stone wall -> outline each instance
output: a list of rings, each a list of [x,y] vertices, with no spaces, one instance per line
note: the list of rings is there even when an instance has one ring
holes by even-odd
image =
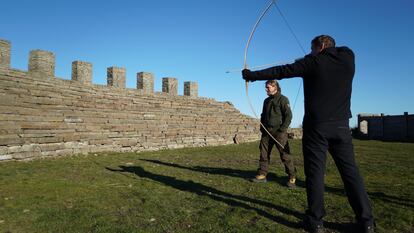
[[[302,139],[303,135],[303,131],[302,128],[290,128],[289,127],[288,132],[289,139]]]
[[[125,68],[115,67],[108,67],[108,85],[93,85],[92,80],[92,64],[84,61],[73,61],[71,81],[55,77],[55,58],[53,53],[36,49],[30,53],[28,71],[23,71],[10,68],[10,42],[0,39],[0,160],[12,160],[29,159],[38,157],[93,153],[107,151],[124,152],[154,150],[169,148],[196,147],[234,143],[235,134],[238,141],[245,142],[259,139],[259,126],[257,120],[242,114],[229,102],[219,102],[212,99],[198,97],[198,85],[194,82],[186,82],[183,96],[177,94],[177,78],[164,78],[162,92],[154,92],[154,75],[147,72],[137,72],[137,89],[125,89]]]

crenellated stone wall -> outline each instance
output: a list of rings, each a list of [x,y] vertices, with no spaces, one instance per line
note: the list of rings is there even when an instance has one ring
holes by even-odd
[[[198,147],[210,145],[218,145],[234,143],[236,134],[238,142],[252,141],[259,139],[259,125],[257,120],[242,114],[229,102],[219,102],[212,99],[198,97],[198,86],[196,82],[185,82],[184,95],[178,95],[177,90],[178,82],[177,78],[163,78],[162,92],[154,92],[154,74],[146,72],[137,72],[137,89],[125,88],[125,68],[108,67],[108,85],[96,85],[92,83],[92,64],[84,61],[73,61],[72,66],[72,80],[67,80],[55,77],[55,58],[52,52],[36,50],[30,52],[28,72],[10,68],[10,42],[0,39],[0,160],[11,160],[30,159],[38,157],[93,153],[107,151],[122,152],[156,150],[167,148]]]

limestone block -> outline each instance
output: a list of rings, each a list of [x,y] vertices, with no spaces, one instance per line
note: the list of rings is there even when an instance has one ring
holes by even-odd
[[[0,68],[7,69],[9,69],[10,68],[11,44],[9,41],[0,39]]]
[[[107,82],[108,86],[116,88],[125,89],[126,85],[126,70],[125,68],[117,67],[111,67],[107,68]]]
[[[138,73],[137,74],[137,88],[138,90],[142,90],[144,94],[150,94],[154,93],[154,76],[152,73],[144,72],[140,72]]]
[[[42,50],[32,50],[31,52],[30,50],[29,61],[29,74],[43,79],[49,79],[54,78],[55,72],[55,57],[53,53],[51,52],[46,51]]]
[[[198,84],[197,82],[193,82],[187,81],[188,82],[184,82],[184,95],[187,96],[194,97],[198,97]]]
[[[81,84],[85,84],[89,85],[92,84],[92,63],[80,61],[73,61],[72,64],[72,80],[80,82]]]
[[[175,78],[166,77],[162,79],[162,92],[165,93],[172,95],[177,95],[178,93],[178,80]]]

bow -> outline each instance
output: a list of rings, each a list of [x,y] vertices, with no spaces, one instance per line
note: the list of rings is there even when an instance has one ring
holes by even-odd
[[[279,8],[276,4],[276,0],[271,0],[270,2],[260,15],[253,27],[251,31],[245,48],[244,57],[244,63],[243,68],[246,69],[248,68],[247,63],[247,57],[248,51],[251,41],[252,38],[257,28],[261,21],[267,13],[274,4],[278,11],[288,28],[291,33],[294,37],[299,46],[304,54],[306,54],[306,53],[303,47],[299,41],[296,35],[290,26],[288,22]],[[246,81],[245,86],[245,90],[247,99],[251,110],[256,118],[258,118],[248,94],[248,81]],[[264,125],[260,122],[261,127],[265,130],[270,137],[282,148],[284,149],[284,147],[279,141],[274,138],[272,134],[268,131]],[[301,82],[296,96],[295,99],[292,112],[296,106],[296,102],[300,92],[302,86],[302,82]]]
[[[272,0],[264,10],[259,17],[252,29],[250,34],[245,48],[244,57],[244,63],[243,68],[246,69],[248,68],[247,63],[247,57],[248,51],[251,41],[252,38],[257,28],[257,27],[263,18],[269,10],[273,4],[276,4],[275,0]],[[256,118],[258,118],[248,94],[248,89],[249,83],[246,79],[245,86],[245,90],[247,99],[251,110]],[[262,123],[263,122],[259,121],[261,126],[267,133],[280,147],[284,149],[284,145],[281,144],[266,128]]]

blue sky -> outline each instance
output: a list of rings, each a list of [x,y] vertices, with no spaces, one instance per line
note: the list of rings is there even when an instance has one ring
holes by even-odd
[[[127,87],[136,88],[136,73],[142,71],[155,73],[155,90],[161,91],[161,77],[175,77],[179,79],[179,93],[183,94],[183,81],[195,81],[199,83],[199,95],[233,103],[241,112],[253,116],[246,99],[243,82],[239,72],[227,74],[226,70],[242,68],[245,46],[251,29],[264,7],[268,4],[269,0],[211,0],[207,1],[185,0],[144,0],[90,1],[80,0],[3,0],[0,18],[0,38],[12,41],[12,67],[27,71],[29,51],[35,49],[49,50],[56,54],[56,76],[70,80],[72,60],[93,62],[93,83],[106,84],[106,67],[118,66],[127,68]],[[309,51],[311,39],[317,35],[328,34],[334,37],[339,46],[345,45],[353,49],[356,55],[356,73],[353,85],[352,110],[354,116],[360,113],[402,114],[406,111],[414,114],[414,76],[410,70],[414,65],[414,46],[414,0],[380,1],[369,0],[365,1],[350,0],[344,1],[312,0],[281,0],[276,2],[305,49]],[[274,6],[260,24],[252,40],[248,56],[248,65],[252,66],[294,59],[304,55]],[[249,94],[257,113],[261,114],[262,100],[266,97],[263,82],[251,83]],[[282,91],[290,100],[292,106],[301,82],[300,78],[281,81]],[[303,89],[294,108],[293,128],[300,124],[303,116]],[[356,124],[355,116],[351,121],[351,126]]]

